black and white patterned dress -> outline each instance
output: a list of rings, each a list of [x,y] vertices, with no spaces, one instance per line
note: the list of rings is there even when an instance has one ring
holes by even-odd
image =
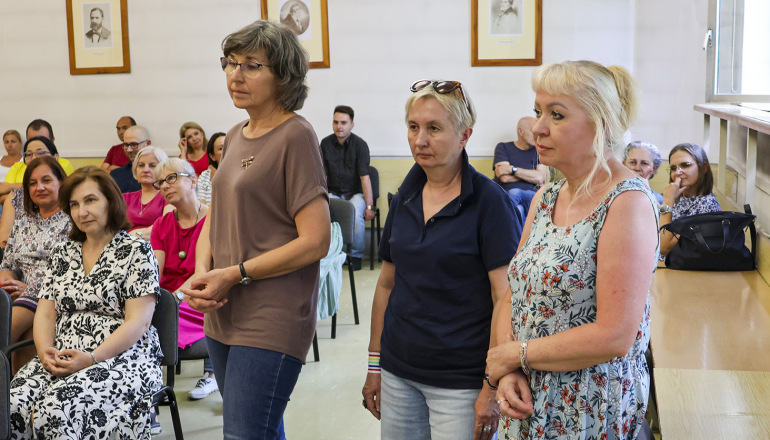
[[[11,426],[13,439],[29,439],[34,438],[57,439],[149,439],[149,393],[162,385],[161,353],[157,331],[152,325],[131,348],[116,356],[63,378],[56,378],[46,371],[37,356],[22,368],[11,383]],[[147,295],[160,293],[157,263],[150,244],[120,231],[107,245],[88,275],[84,273],[81,243],[69,241],[57,245],[52,252],[49,275],[42,286],[39,297],[54,301],[57,314],[55,346],[59,350],[68,348],[92,352],[125,321],[125,301]],[[34,408],[34,427],[29,426],[30,414]]]

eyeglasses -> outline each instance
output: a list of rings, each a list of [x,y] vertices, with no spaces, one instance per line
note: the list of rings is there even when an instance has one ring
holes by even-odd
[[[153,186],[156,190],[160,190],[163,183],[168,183],[169,185],[173,184],[178,181],[179,176],[191,177],[189,173],[177,172],[179,173],[172,173],[168,175],[165,179],[161,179],[153,182]]]
[[[244,63],[238,63],[231,60],[226,57],[222,57],[220,58],[222,69],[226,74],[232,74],[236,69],[237,66],[240,66],[241,73],[246,77],[252,79],[256,77],[257,73],[261,67],[271,67],[261,63],[256,62]]]
[[[691,162],[684,162],[678,165],[670,165],[669,169],[670,173],[673,173],[680,169],[683,171],[689,168],[695,164]]]
[[[125,141],[123,144],[124,148],[129,149],[136,149],[142,144],[148,141],[146,140],[148,139],[138,142],[126,143]]]
[[[42,150],[37,152],[32,151],[28,151],[24,153],[25,158],[29,158],[37,156],[38,157],[49,155],[51,155],[50,151]]]
[[[413,93],[421,90],[432,84],[435,91],[440,94],[448,94],[459,88],[463,100],[468,110],[470,111],[470,107],[463,90],[461,83],[456,81],[444,81],[422,80],[418,80],[409,88]]]

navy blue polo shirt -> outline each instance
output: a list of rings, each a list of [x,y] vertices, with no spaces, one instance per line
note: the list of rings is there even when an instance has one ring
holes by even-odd
[[[463,151],[461,194],[424,223],[422,191],[427,177],[420,166],[415,164],[403,182],[392,202],[383,232],[379,256],[395,265],[395,281],[385,313],[381,344],[381,366],[389,372],[405,379],[432,386],[454,389],[477,389],[481,387],[489,341],[493,306],[488,271],[508,265],[515,253],[523,229],[511,200],[501,187],[475,170],[468,162],[467,154]]]
[[[112,170],[110,174],[117,183],[121,193],[127,193],[141,190],[141,186],[134,176],[132,168],[132,163],[130,160],[128,163],[121,167]]]

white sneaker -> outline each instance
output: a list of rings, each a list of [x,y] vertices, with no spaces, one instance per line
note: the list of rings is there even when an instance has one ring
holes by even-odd
[[[215,379],[209,376],[207,376],[198,380],[195,387],[189,392],[189,398],[192,400],[198,400],[206,397],[213,392],[218,391],[218,386]]]

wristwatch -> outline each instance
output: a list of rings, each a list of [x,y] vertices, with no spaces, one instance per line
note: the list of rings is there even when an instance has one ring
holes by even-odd
[[[249,277],[246,272],[243,264],[242,261],[239,265],[241,276],[240,284],[243,285],[247,285],[251,283],[253,279]]]
[[[515,175],[518,170],[518,167],[514,166],[512,166],[512,169],[510,175],[513,176]]]
[[[659,208],[659,212],[662,216],[662,214],[671,213],[673,212],[673,208],[670,206],[666,204],[661,204]]]

